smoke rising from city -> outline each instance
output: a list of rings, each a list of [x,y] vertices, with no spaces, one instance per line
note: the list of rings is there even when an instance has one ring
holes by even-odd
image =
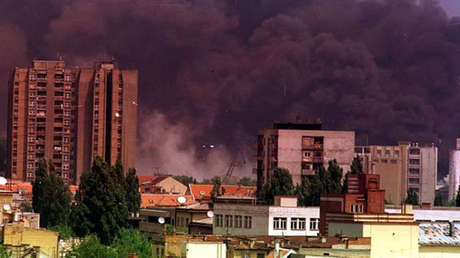
[[[346,0],[252,0],[104,0],[56,1],[0,0],[0,10],[13,10],[0,17],[0,73],[2,102],[0,120],[6,121],[6,93],[9,68],[26,64],[33,58],[54,58],[61,54],[70,65],[90,65],[95,58],[116,57],[122,67],[140,69],[138,169],[141,174],[151,173],[158,166],[162,172],[191,174],[200,177],[224,173],[234,156],[245,156],[249,165],[236,169],[238,175],[249,175],[250,157],[256,153],[251,147],[258,129],[271,126],[271,120],[294,120],[296,116],[312,119],[321,118],[325,128],[357,130],[358,143],[393,144],[402,139],[441,144],[441,166],[447,165],[447,150],[453,146],[455,137],[459,136],[460,118],[458,80],[460,65],[460,22],[454,23],[431,1],[395,0],[370,1]],[[220,146],[214,150],[203,151],[202,144]]]

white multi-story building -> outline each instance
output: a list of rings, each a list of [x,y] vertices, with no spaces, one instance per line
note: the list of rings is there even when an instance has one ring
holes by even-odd
[[[297,207],[297,198],[293,197],[276,197],[274,206],[234,203],[214,203],[213,235],[243,235],[254,236],[258,235],[269,236],[317,236],[319,232],[319,207]]]
[[[454,199],[457,193],[459,185],[460,185],[460,138],[456,138],[456,149],[450,151],[449,162],[449,182],[448,191],[449,189],[448,196],[449,200],[450,200]]]

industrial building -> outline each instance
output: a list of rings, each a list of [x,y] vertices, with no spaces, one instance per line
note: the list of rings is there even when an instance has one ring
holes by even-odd
[[[114,61],[100,62],[91,68],[69,67],[61,60],[46,61],[42,60],[33,60],[31,67],[17,67],[13,69],[9,83],[8,140],[8,178],[32,182],[34,178],[37,162],[41,159],[52,160],[56,173],[69,183],[77,184],[82,173],[89,170],[93,159],[97,155],[105,159],[108,163],[113,164],[119,159],[126,168],[135,167],[136,153],[137,95],[138,81],[138,70],[121,70]]]
[[[289,170],[294,184],[300,184],[302,176],[306,176],[313,175],[317,169],[321,166],[327,167],[328,162],[335,159],[344,172],[349,171],[351,163],[354,157],[355,135],[355,131],[336,131],[322,130],[321,124],[301,123],[281,123],[275,122],[272,129],[266,129],[262,130],[258,133],[257,148],[257,181],[258,193],[262,189],[263,185],[269,182],[276,168],[284,168]]]
[[[417,143],[409,142],[401,142],[395,146],[383,146],[375,145],[355,147],[355,154],[363,159],[363,169],[365,173],[376,174],[380,174],[382,188],[385,189],[385,199],[388,203],[395,204],[401,204],[405,200],[408,189],[414,190],[418,195],[420,204],[428,204],[432,205],[434,201],[437,177],[438,148],[433,145],[421,145]]]

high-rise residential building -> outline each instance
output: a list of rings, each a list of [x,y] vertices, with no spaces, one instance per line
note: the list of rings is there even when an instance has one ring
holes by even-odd
[[[460,138],[456,138],[456,149],[450,151],[449,159],[449,163],[448,192],[448,200],[450,200],[455,199],[460,183]]]
[[[355,153],[362,158],[364,173],[379,174],[381,179],[382,187],[386,190],[385,195],[385,201],[395,204],[400,204],[405,200],[408,189],[412,189],[418,194],[420,203],[426,203],[433,204],[435,195],[435,191],[437,180],[437,171],[438,149],[435,145],[422,146],[417,143],[405,142],[401,142],[397,146],[379,146],[375,145],[355,147]]]
[[[321,124],[293,123],[281,123],[275,122],[272,129],[265,129],[260,131],[258,135],[257,148],[257,185],[259,194],[263,186],[270,181],[276,168],[287,168],[292,176],[294,185],[301,183],[302,176],[307,176],[314,175],[315,171],[322,165],[327,167],[329,161],[335,159],[344,172],[348,172],[354,156],[355,134],[353,131],[337,131],[321,130]]]
[[[135,166],[136,150],[137,96],[138,76],[136,70],[120,70],[114,61],[97,63],[94,68],[67,67],[63,60],[52,61],[34,60],[31,67],[14,69],[9,82],[8,143],[8,176],[13,179],[30,181],[34,179],[37,163],[40,159],[51,160],[58,175],[62,177],[67,183],[78,183],[81,174],[90,169],[92,159],[98,154],[112,165],[119,159],[126,169]]]

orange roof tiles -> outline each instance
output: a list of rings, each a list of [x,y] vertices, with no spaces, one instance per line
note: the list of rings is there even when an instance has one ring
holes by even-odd
[[[249,186],[227,185],[223,185],[220,187],[225,189],[224,196],[247,197],[255,197],[257,187],[253,186]],[[211,192],[214,186],[215,185],[209,184],[190,184],[189,186],[190,192],[196,200],[205,200],[211,198]]]
[[[188,205],[195,203],[192,196],[191,195],[169,194],[152,194],[142,193],[141,196],[141,208],[152,207],[176,207]],[[186,198],[186,202],[184,204],[180,204],[178,201],[178,197],[179,197],[182,196]]]

